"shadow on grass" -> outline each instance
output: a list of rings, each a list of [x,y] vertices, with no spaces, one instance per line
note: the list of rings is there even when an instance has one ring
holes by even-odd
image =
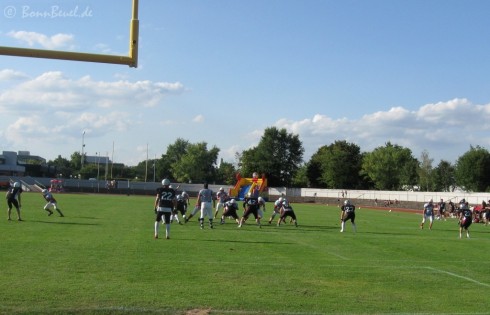
[[[413,233],[409,233],[391,232],[377,232],[367,231],[364,231],[360,232],[356,232],[359,233],[366,234],[383,235],[388,235],[405,236],[417,236],[417,234]]]
[[[71,222],[65,222],[59,221],[61,222],[48,221],[30,220],[30,222],[42,223],[47,224],[52,224],[69,225],[78,225],[93,226],[97,226],[101,224],[95,223],[89,223]]]

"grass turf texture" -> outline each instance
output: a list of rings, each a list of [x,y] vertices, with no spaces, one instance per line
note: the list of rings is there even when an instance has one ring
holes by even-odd
[[[436,221],[432,231],[419,229],[421,216],[417,214],[361,209],[357,211],[358,234],[353,233],[348,221],[345,233],[340,233],[339,208],[313,204],[293,204],[300,226],[267,224],[273,205],[269,202],[261,230],[250,220],[240,229],[230,220],[212,230],[206,225],[201,231],[195,217],[185,225],[171,224],[171,240],[164,239],[164,226],[160,230],[160,239],[153,240],[153,197],[101,195],[55,194],[66,217],[50,216],[43,210],[44,202],[40,193],[23,193],[23,222],[17,222],[15,211],[10,222],[5,213],[0,225],[0,314],[316,314],[334,313],[355,314],[488,314],[490,307],[488,296],[490,288],[490,227],[474,223],[471,227],[471,239],[459,239],[456,220]]]

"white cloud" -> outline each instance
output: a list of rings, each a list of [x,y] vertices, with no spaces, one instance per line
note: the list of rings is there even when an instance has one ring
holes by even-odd
[[[19,31],[11,31],[7,33],[7,37],[8,36],[26,44],[31,47],[40,46],[45,49],[73,49],[74,36],[70,34],[63,34],[61,33],[50,36],[35,32]]]
[[[120,80],[116,81],[95,81],[89,75],[76,80],[65,77],[63,73],[56,71],[44,73],[31,80],[25,81],[6,90],[0,91],[0,112],[4,104],[8,104],[8,108],[3,108],[4,111],[11,109],[17,112],[48,109],[53,110],[76,111],[85,110],[93,108],[130,108],[136,105],[146,107],[153,107],[161,104],[165,96],[170,93],[177,93],[184,90],[184,86],[178,82],[171,83],[163,82],[139,81],[133,82]]]
[[[203,115],[199,115],[195,116],[192,120],[193,122],[198,123],[202,123],[205,119]]]
[[[2,69],[4,70],[0,70],[0,82],[3,81],[8,82],[13,80],[16,81],[20,80],[24,80],[28,79],[28,76],[25,74],[21,72],[12,70],[10,69]]]
[[[0,128],[0,142],[3,150],[27,150],[50,159],[60,154],[66,158],[81,148],[81,131],[86,130],[87,152],[104,152],[112,149],[113,142],[116,142],[116,161],[131,165],[135,165],[142,160],[141,146],[150,143],[151,155],[164,153],[167,146],[180,137],[193,142],[205,141],[211,146],[216,145],[225,161],[235,163],[235,154],[257,145],[263,135],[265,127],[276,126],[298,135],[305,148],[305,161],[323,145],[328,145],[337,140],[344,140],[359,145],[362,151],[368,152],[389,142],[411,148],[414,157],[419,158],[422,151],[426,149],[434,160],[446,159],[453,162],[473,144],[490,148],[490,104],[476,105],[465,99],[456,99],[421,105],[416,111],[398,107],[366,114],[358,119],[334,118],[318,113],[309,118],[299,117],[291,118],[263,117],[259,120],[240,114],[233,123],[223,123],[213,118],[223,114],[220,108],[209,108],[209,118],[201,114],[193,116],[194,107],[179,106],[180,102],[172,103],[174,99],[167,100],[167,95],[186,94],[186,88],[179,82],[132,81],[120,79],[109,81],[94,80],[90,75],[72,79],[61,72],[46,72],[32,78],[20,72],[6,69],[0,71],[0,83],[8,83],[9,88],[0,88],[0,114],[4,123]]]
[[[414,157],[419,158],[421,153],[425,148],[435,160],[445,159],[452,162],[469,149],[470,145],[490,146],[490,139],[488,132],[490,125],[490,104],[482,105],[475,105],[465,99],[454,99],[450,101],[424,105],[415,111],[410,111],[401,107],[392,108],[387,111],[379,111],[371,114],[367,114],[358,120],[343,119],[333,119],[327,116],[319,114],[310,119],[293,120],[281,119],[274,124],[279,128],[285,128],[290,132],[298,134],[305,148],[305,157],[307,161],[321,146],[330,144],[338,140],[344,140],[359,145],[362,151],[370,151],[377,147],[385,145],[388,141],[411,149]]]

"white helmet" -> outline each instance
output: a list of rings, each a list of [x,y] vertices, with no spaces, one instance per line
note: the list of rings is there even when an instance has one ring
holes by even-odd
[[[47,189],[43,189],[42,192],[43,195],[45,195],[49,192],[48,191]]]
[[[231,199],[230,201],[233,205],[234,203],[235,205],[236,201],[235,199]]]
[[[163,179],[162,181],[162,185],[165,186],[169,186],[170,184],[170,180],[166,178],[167,179]]]
[[[263,199],[264,198],[259,196],[258,198],[258,202],[261,203],[265,203],[265,200]]]
[[[345,200],[344,203],[344,205],[350,205],[350,203],[351,205],[350,200]]]
[[[224,191],[224,188],[222,187],[220,187],[219,191]]]
[[[284,198],[282,197],[281,196],[278,200],[279,202],[283,202]]]
[[[20,187],[20,183],[18,182],[14,182],[13,187],[16,188]]]

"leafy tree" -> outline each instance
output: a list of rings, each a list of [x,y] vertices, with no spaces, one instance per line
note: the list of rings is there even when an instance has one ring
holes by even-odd
[[[266,174],[270,186],[291,186],[294,178],[302,160],[304,149],[298,135],[289,134],[284,128],[280,130],[275,127],[265,128],[264,134],[257,147],[252,148],[248,150],[243,151],[241,162],[242,167],[241,171],[244,176],[250,175],[254,172],[261,174]]]
[[[216,166],[219,149],[215,146],[210,150],[207,149],[207,143],[205,142],[194,144],[188,144],[186,153],[177,161],[171,164],[172,173],[176,181],[181,182],[209,182],[214,180],[216,173]]]
[[[71,162],[65,158],[61,157],[61,155],[58,155],[58,157],[52,161],[48,161],[48,165],[55,168],[55,173],[59,174],[63,174],[63,177],[68,177],[73,176],[73,170],[71,166]]]
[[[361,169],[362,159],[359,146],[345,141],[336,141],[332,144],[324,147],[321,151],[322,152],[318,158],[320,163],[321,175],[321,182],[328,188],[342,188],[351,189],[359,187],[360,179],[359,174]]]
[[[457,185],[469,191],[475,191],[479,192],[490,191],[490,153],[486,149],[479,146],[474,147],[470,145],[470,150],[458,158],[457,162],[456,162],[455,177]]]
[[[326,154],[327,148],[326,146],[321,146],[312,156],[309,161],[306,165],[306,174],[310,187],[319,188],[326,188],[327,186],[322,180],[322,157]]]
[[[145,160],[140,162],[135,166],[131,167],[134,173],[134,177],[137,178],[142,181],[149,182],[153,182],[154,174],[154,170],[153,166],[155,162],[155,160],[151,159],[153,160]],[[156,177],[156,173],[155,175],[155,179],[156,181],[160,181],[160,179]]]
[[[73,153],[72,153],[70,161],[70,167],[72,168],[73,172],[76,172],[80,170],[81,168],[81,153],[79,152],[75,152]]]
[[[455,169],[453,165],[449,162],[444,160],[441,160],[437,167],[433,170],[434,184],[434,191],[441,191],[448,192],[453,191],[456,185],[455,178]]]
[[[432,173],[433,169],[432,165],[433,159],[429,158],[429,153],[425,150],[424,150],[421,155],[421,160],[419,164],[418,174],[419,176],[419,184],[421,188],[421,189],[425,189],[427,191],[432,190],[434,185],[433,184]]]
[[[410,149],[388,143],[383,147],[379,147],[368,153],[364,157],[362,164],[362,173],[366,176],[373,182],[376,189],[385,190],[399,190],[406,185],[413,186],[417,180],[417,160],[413,157]]]
[[[234,185],[236,181],[236,170],[232,163],[226,162],[225,163],[222,159],[219,166],[217,169],[216,178],[216,182],[218,183],[222,183],[228,185]]]
[[[160,159],[157,160],[156,167],[156,176],[159,181],[165,178],[172,180],[176,180],[175,176],[172,173],[172,164],[178,162],[187,152],[188,148],[190,144],[189,141],[185,140],[181,138],[177,138],[173,144],[168,145],[166,153],[162,155]]]
[[[302,164],[304,165],[300,166],[295,175],[293,179],[292,186],[301,188],[302,187],[309,187],[307,173],[307,164]]]

